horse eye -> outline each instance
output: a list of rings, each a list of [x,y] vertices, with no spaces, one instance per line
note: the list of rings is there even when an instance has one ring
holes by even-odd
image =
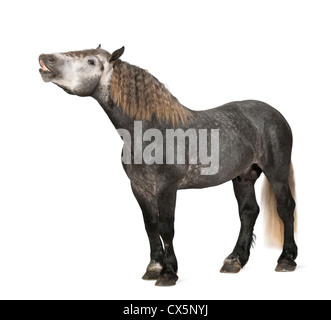
[[[95,61],[91,59],[88,60],[89,65],[95,65]]]

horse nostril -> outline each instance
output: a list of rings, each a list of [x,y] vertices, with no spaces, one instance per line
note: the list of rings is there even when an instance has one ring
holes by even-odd
[[[50,55],[50,56],[47,57],[48,62],[53,63],[55,62],[55,58],[54,57]]]

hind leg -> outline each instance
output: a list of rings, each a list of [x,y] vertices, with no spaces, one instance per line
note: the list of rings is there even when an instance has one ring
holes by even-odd
[[[233,180],[233,185],[236,198],[238,202],[241,225],[239,236],[233,252],[225,259],[223,266],[220,271],[222,273],[235,273],[239,272],[249,259],[251,245],[253,238],[253,231],[256,219],[259,213],[259,207],[256,201],[254,185],[261,172],[259,168],[254,168],[243,177],[239,177]]]
[[[297,247],[294,238],[294,216],[295,202],[292,195],[289,184],[288,174],[281,175],[277,175],[272,172],[265,171],[265,173],[270,183],[276,198],[277,206],[277,210],[278,214],[284,225],[284,237],[283,250],[281,255],[278,260],[278,264],[275,270],[278,271],[293,271],[296,269],[296,265],[295,260],[297,256]],[[290,172],[287,169],[286,172]]]
[[[297,247],[294,238],[294,216],[295,202],[292,196],[288,183],[275,183],[275,181],[272,185],[276,198],[277,204],[277,210],[280,217],[284,224],[284,239],[283,250],[281,255],[278,260],[278,264],[275,270],[278,271],[294,271],[297,265],[294,260],[296,259],[297,255]]]

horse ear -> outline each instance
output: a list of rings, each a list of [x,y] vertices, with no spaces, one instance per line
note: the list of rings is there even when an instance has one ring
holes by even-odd
[[[124,45],[123,47],[119,49],[114,51],[112,54],[110,60],[109,58],[109,63],[116,60],[120,58],[124,52],[125,48]]]
[[[99,46],[95,49],[101,49],[101,44],[99,44]]]

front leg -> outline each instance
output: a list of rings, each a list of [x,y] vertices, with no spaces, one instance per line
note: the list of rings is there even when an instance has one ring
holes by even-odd
[[[142,211],[146,230],[149,239],[150,245],[150,262],[145,273],[142,278],[145,280],[157,280],[159,277],[163,266],[164,252],[161,241],[160,237],[159,224],[159,211],[157,201],[155,197],[148,188],[144,187],[139,184],[131,182],[131,186],[134,194],[139,204]]]
[[[173,188],[169,187],[159,192],[157,197],[158,201],[159,212],[160,230],[160,234],[162,238],[164,245],[164,249],[165,251],[164,256],[163,267],[159,278],[156,283],[157,286],[171,286],[175,285],[178,279],[177,272],[177,260],[175,255],[173,246],[174,230],[174,221],[176,198],[176,194],[177,190]]]

